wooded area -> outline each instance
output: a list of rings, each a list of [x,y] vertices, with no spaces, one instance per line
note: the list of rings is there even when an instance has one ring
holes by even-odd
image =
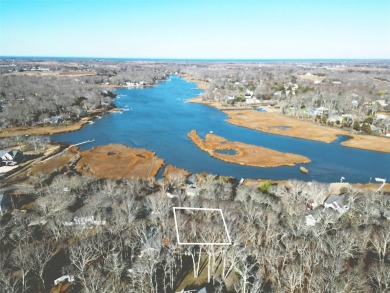
[[[88,177],[60,174],[49,179],[38,174],[12,191],[13,211],[2,213],[0,233],[1,268],[0,283],[5,292],[29,292],[48,291],[53,285],[53,281],[63,275],[73,275],[76,281],[72,284],[76,291],[89,292],[173,292],[180,286],[190,288],[191,282],[185,283],[190,278],[209,285],[217,292],[387,292],[390,283],[389,256],[390,231],[389,226],[390,196],[382,192],[368,192],[352,188],[343,191],[350,210],[344,214],[318,206],[313,210],[307,207],[329,193],[327,184],[292,181],[284,186],[262,185],[257,188],[239,186],[228,178],[203,174],[199,174],[195,183],[200,192],[199,196],[189,197],[185,191],[185,176],[173,177],[170,181],[110,180],[98,180]],[[222,209],[232,244],[227,246],[193,245],[177,245],[173,212],[175,206]],[[197,228],[191,221],[191,213],[184,213],[188,220],[181,230],[183,237],[190,237],[195,230],[202,231],[197,237],[214,235],[217,240],[224,231],[219,224],[213,225],[213,219],[204,218]],[[309,225],[307,219],[308,214],[315,218],[315,225]],[[176,196],[171,199],[167,197],[167,191]]]

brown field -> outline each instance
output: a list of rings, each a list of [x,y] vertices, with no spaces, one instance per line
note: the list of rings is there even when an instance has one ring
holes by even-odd
[[[186,170],[178,168],[172,165],[169,165],[165,168],[164,173],[164,177],[169,180],[182,177],[185,178],[191,175],[191,173]]]
[[[374,183],[368,183],[366,184],[354,184],[355,187],[362,189],[370,190],[371,191],[377,191],[382,184]],[[388,183],[386,183],[382,189],[382,191],[389,192],[390,192],[390,184]]]
[[[225,138],[211,134],[207,134],[204,142],[197,134],[195,130],[192,130],[188,135],[194,144],[214,157],[227,162],[243,165],[262,167],[291,166],[302,163],[310,163],[309,159],[303,156],[289,153],[284,153],[269,149],[253,145],[246,144],[239,142],[228,142]],[[234,155],[230,155],[217,153],[218,150],[233,150],[237,153]]]
[[[93,176],[97,178],[107,178],[112,179],[133,178],[146,179],[154,177],[164,163],[165,161],[155,156],[153,152],[143,149],[135,149],[123,145],[111,144],[92,148],[91,150],[81,151],[81,158],[77,164],[77,170],[85,175]]]

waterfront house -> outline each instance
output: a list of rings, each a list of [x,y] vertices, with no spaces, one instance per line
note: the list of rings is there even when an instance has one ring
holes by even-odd
[[[334,116],[330,116],[328,120],[328,122],[332,122],[338,124],[340,124],[342,122],[343,118],[341,116],[337,115],[332,115]]]
[[[324,205],[325,208],[329,208],[339,212],[341,215],[345,213],[349,210],[350,204],[349,206],[349,201],[346,195],[344,194],[342,195],[331,195],[325,200]]]
[[[0,165],[8,165],[12,166],[22,162],[24,159],[23,153],[21,151],[13,150],[0,150]]]
[[[246,99],[246,104],[256,104],[261,102],[257,99],[255,98],[254,98],[249,98],[251,99]]]
[[[325,107],[320,107],[318,108],[311,108],[307,110],[308,115],[311,116],[320,116],[329,115],[329,109]]]
[[[63,118],[60,116],[53,116],[49,118],[44,118],[43,121],[44,124],[49,124],[47,123],[54,124],[58,124],[63,122]]]
[[[320,107],[315,110],[315,114],[316,116],[320,116],[329,115],[329,109],[325,107]]]

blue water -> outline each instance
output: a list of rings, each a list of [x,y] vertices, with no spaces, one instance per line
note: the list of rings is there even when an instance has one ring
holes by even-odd
[[[233,156],[237,154],[237,151],[232,149],[227,149],[225,150],[215,150],[214,152],[218,154],[223,154]]]
[[[259,178],[279,180],[286,179],[298,179],[310,181],[330,182],[339,181],[341,176],[346,177],[345,181],[367,183],[371,177],[390,178],[390,154],[348,148],[338,145],[348,137],[339,137],[338,141],[330,144],[269,134],[229,124],[225,122],[227,118],[225,114],[218,110],[204,105],[189,103],[185,100],[201,93],[194,83],[188,82],[176,76],[172,76],[169,81],[160,83],[153,88],[137,89],[118,89],[117,93],[120,97],[115,100],[116,105],[127,110],[120,113],[113,113],[96,120],[94,124],[87,125],[77,132],[65,133],[52,136],[52,140],[73,143],[77,143],[94,138],[95,142],[80,146],[81,149],[89,149],[94,146],[112,143],[122,144],[138,148],[143,148],[154,151],[156,155],[165,160],[166,165],[172,164],[178,167],[188,170],[193,173],[202,172],[231,176],[238,178]],[[279,151],[295,153],[309,157],[312,162],[304,165],[310,170],[307,175],[299,171],[299,165],[292,167],[282,167],[264,168],[244,166],[223,162],[210,156],[196,147],[186,135],[193,129],[197,130],[198,134],[203,137],[211,131],[231,141],[238,141],[274,149]]]

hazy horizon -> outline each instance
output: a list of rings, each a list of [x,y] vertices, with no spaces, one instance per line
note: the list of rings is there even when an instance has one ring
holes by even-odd
[[[382,0],[329,0],[272,1],[266,0],[255,1],[217,0],[182,1],[176,0],[117,0],[109,1],[97,0],[59,1],[37,0],[0,0],[0,56],[43,57],[162,59],[220,59],[229,60],[304,59],[390,59],[390,53],[390,21],[390,1]]]

